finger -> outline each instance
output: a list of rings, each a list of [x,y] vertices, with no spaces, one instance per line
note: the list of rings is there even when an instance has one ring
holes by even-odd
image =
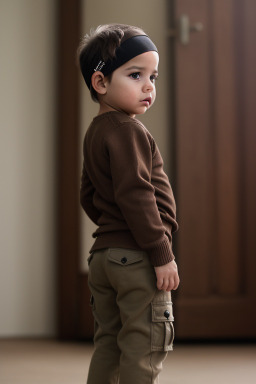
[[[157,278],[157,286],[158,290],[161,290],[163,285],[163,278]]]
[[[175,279],[173,290],[176,290],[178,288],[180,281],[178,274]]]
[[[174,289],[175,284],[174,279],[170,279],[169,282],[169,284],[166,290],[168,292]]]
[[[169,286],[169,279],[165,278],[163,281],[162,290],[167,291],[167,290]]]

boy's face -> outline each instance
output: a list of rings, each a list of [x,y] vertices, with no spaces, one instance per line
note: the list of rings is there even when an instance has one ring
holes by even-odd
[[[143,114],[153,105],[156,96],[155,81],[158,75],[158,69],[159,57],[157,52],[153,51],[149,51],[139,55],[129,61],[114,71],[110,83],[107,77],[104,80],[106,89],[106,93],[101,97],[100,104],[100,113],[102,113],[113,110],[122,111],[133,117],[138,114]]]

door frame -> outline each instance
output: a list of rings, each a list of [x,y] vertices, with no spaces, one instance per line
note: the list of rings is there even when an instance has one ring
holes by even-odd
[[[57,337],[61,339],[78,339],[78,323],[79,319],[78,312],[79,273],[80,239],[79,220],[80,216],[79,197],[79,126],[79,72],[76,65],[75,56],[80,37],[80,30],[81,0],[58,0],[57,41],[57,136],[57,192],[56,201],[57,217],[56,221],[57,239],[57,322]]]

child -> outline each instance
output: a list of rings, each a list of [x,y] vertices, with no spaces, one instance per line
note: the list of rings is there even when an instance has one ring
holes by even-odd
[[[143,125],[134,117],[138,114],[144,114],[154,103],[156,94],[155,81],[158,75],[158,64],[159,58],[156,46],[140,28],[127,25],[112,24],[100,26],[83,39],[79,51],[80,68],[93,100],[99,103],[99,112],[90,125],[84,139],[84,159],[81,186],[81,205],[89,217],[99,227],[93,235],[95,239],[89,259],[89,285],[92,295],[92,303],[95,322],[95,334],[94,339],[95,349],[90,366],[87,384],[147,384],[158,383],[158,376],[162,368],[162,363],[172,346],[174,336],[171,291],[179,286],[179,277],[171,246],[172,233],[177,229],[175,201],[168,179],[163,170],[163,162],[158,148],[152,136]]]

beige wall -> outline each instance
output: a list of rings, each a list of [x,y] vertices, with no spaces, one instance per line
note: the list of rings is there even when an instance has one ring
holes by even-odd
[[[166,11],[166,0],[131,0],[123,2],[119,0],[110,0],[106,1],[98,0],[83,0],[83,15],[82,28],[83,34],[87,33],[90,29],[99,25],[113,22],[130,24],[141,27],[150,36],[157,46],[160,54],[159,77],[157,84],[157,98],[153,107],[143,116],[139,117],[154,137],[159,147],[165,162],[165,168],[168,173],[170,168],[169,159],[169,135],[168,131],[169,127],[168,120],[168,96],[166,84],[167,74],[166,50],[167,46],[166,31],[167,18]],[[81,129],[81,135],[82,137],[92,118],[97,112],[98,108],[96,104],[91,101],[89,94],[81,79],[82,106]],[[91,233],[95,226],[82,214],[83,229],[82,238],[82,268],[86,270],[86,259],[89,249],[92,244]]]
[[[0,119],[0,161],[1,187],[0,210],[1,223],[0,234],[0,336],[50,335],[54,333],[55,312],[54,251],[54,177],[55,97],[54,72],[55,52],[55,9],[54,2],[50,0],[0,0],[0,104],[1,108]]]

